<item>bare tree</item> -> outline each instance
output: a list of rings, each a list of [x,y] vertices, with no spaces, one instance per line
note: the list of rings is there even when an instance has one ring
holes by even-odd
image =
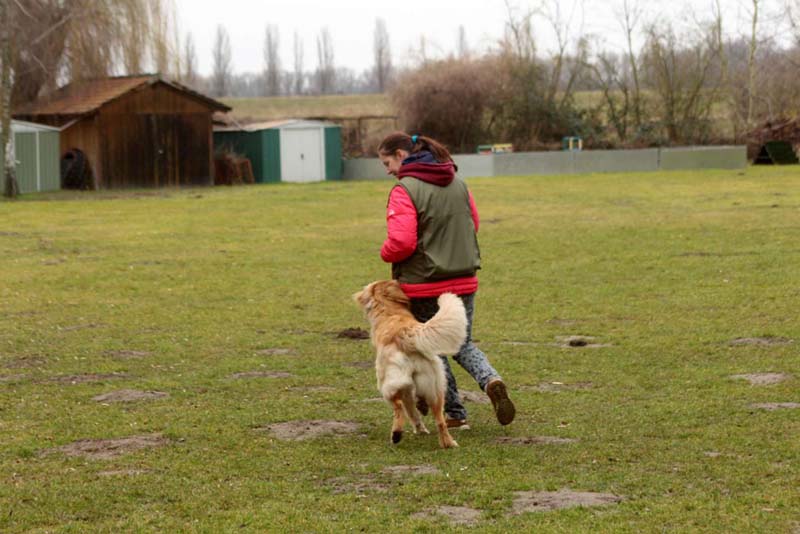
[[[299,95],[303,93],[304,83],[304,73],[303,69],[304,51],[303,43],[297,31],[294,32],[294,43],[293,50],[294,54],[293,91],[295,95]]]
[[[334,53],[332,39],[329,29],[326,27],[321,30],[317,40],[318,65],[317,70],[317,89],[322,94],[328,94],[334,89],[335,76]]]
[[[158,59],[178,52],[169,48],[169,29],[175,21],[169,15],[173,0],[10,0],[5,0],[11,9],[20,11],[15,20],[14,49],[11,63],[13,84],[12,107],[34,100],[41,94],[55,89],[61,83],[92,77],[103,77],[119,71],[120,67],[129,74],[140,73],[149,57],[157,65],[168,63]]]
[[[212,55],[213,60],[212,73],[212,90],[216,96],[226,96],[230,88],[230,83],[232,75],[232,54],[230,40],[228,33],[222,25],[218,25]]]
[[[748,72],[748,86],[747,123],[748,127],[753,127],[754,109],[754,104],[756,97],[757,86],[756,83],[756,56],[758,47],[759,0],[751,0],[752,4],[751,21],[751,29],[749,47],[748,64],[747,68]]]
[[[427,65],[431,60],[429,56],[428,47],[429,49],[428,40],[424,34],[420,34],[419,39],[419,44],[417,48],[412,51],[418,62],[423,65]]]
[[[567,133],[567,117],[573,99],[563,97],[564,109],[559,109],[556,105],[555,95],[551,89],[553,71],[548,72],[548,64],[539,57],[533,30],[533,18],[541,13],[530,9],[518,15],[507,0],[508,17],[505,34],[495,61],[498,67],[495,92],[491,112],[490,122],[497,125],[497,135],[511,142],[519,149],[530,149],[542,142],[550,141]]]
[[[265,91],[267,96],[276,96],[280,94],[281,90],[281,73],[279,53],[279,31],[277,26],[273,25],[268,25],[265,30],[264,51],[264,63]]]
[[[142,73],[148,47],[147,32],[124,32],[124,44],[121,50],[124,67],[127,73]],[[126,14],[122,20],[145,20],[148,16],[148,6],[143,2],[124,2],[120,7],[121,11]]]
[[[457,53],[457,57],[461,59],[467,59],[470,55],[469,45],[467,39],[466,35],[466,31],[463,25],[460,25],[458,29],[456,48]]]
[[[375,83],[379,92],[384,93],[391,75],[392,68],[390,44],[388,32],[385,20],[378,18],[376,22],[374,34],[374,77]]]
[[[586,62],[587,45],[582,35],[582,29],[576,42],[574,55],[571,59],[568,49],[572,40],[573,26],[576,16],[582,15],[582,0],[573,1],[566,19],[561,10],[562,3],[557,0],[553,0],[544,4],[542,14],[549,23],[556,37],[557,47],[550,59],[551,69],[547,99],[559,107],[563,106],[567,100],[572,97],[572,89]]]
[[[719,85],[717,62],[718,58],[717,39],[713,24],[709,33],[698,35],[682,35],[679,39],[670,23],[663,23],[659,26],[652,25],[648,30],[643,61],[648,84],[654,94],[661,120],[669,141],[680,143],[704,142],[709,133],[712,107],[717,100]]]
[[[170,69],[169,65],[172,56],[177,54],[177,50],[170,50],[169,36],[172,23],[171,18],[172,14],[167,6],[159,0],[149,0],[149,8],[150,20],[149,24],[150,30],[151,48],[153,57],[153,61],[156,71],[166,76],[169,75]]]
[[[186,36],[184,42],[184,63],[183,82],[190,87],[195,87],[198,81],[197,64],[197,54],[192,33],[190,31]]]
[[[13,134],[11,130],[11,87],[12,71],[11,67],[12,55],[12,44],[11,33],[13,25],[12,13],[8,2],[2,1],[0,5],[0,106],[2,106],[2,114],[0,118],[0,165],[2,169],[3,187],[4,195],[12,198],[17,196],[19,190],[14,170],[13,141]]]
[[[630,78],[627,67],[627,58],[605,52],[598,54],[593,63],[589,64],[589,68],[593,76],[594,85],[599,89],[603,96],[603,103],[607,120],[614,129],[620,141],[624,143],[628,137],[630,124],[632,103],[631,95],[632,91]]]
[[[618,16],[625,36],[627,51],[627,59],[630,70],[632,82],[631,93],[631,103],[634,125],[637,129],[641,127],[643,120],[643,103],[638,61],[636,53],[634,49],[634,36],[641,19],[642,13],[641,9],[635,0],[623,0],[622,12]]]

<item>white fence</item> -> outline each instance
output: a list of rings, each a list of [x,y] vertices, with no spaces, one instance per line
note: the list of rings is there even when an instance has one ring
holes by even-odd
[[[552,175],[621,172],[651,172],[663,170],[712,169],[744,169],[747,165],[746,146],[712,146],[701,147],[658,148],[633,150],[597,150],[550,152],[529,152],[483,155],[455,155],[454,159],[459,168],[458,175],[462,178],[525,175]],[[343,180],[362,180],[387,178],[386,172],[379,160],[374,158],[344,160]]]

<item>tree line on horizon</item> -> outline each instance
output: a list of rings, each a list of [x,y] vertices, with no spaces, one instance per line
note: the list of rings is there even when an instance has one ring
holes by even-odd
[[[477,144],[496,141],[510,142],[521,149],[551,146],[565,135],[580,135],[590,147],[642,146],[739,140],[760,123],[796,116],[800,108],[800,90],[795,78],[800,61],[800,0],[739,0],[749,17],[748,32],[731,36],[720,0],[709,0],[714,15],[689,26],[646,14],[643,0],[619,0],[618,29],[626,48],[611,52],[594,36],[584,33],[577,22],[582,14],[580,0],[567,5],[554,0],[539,0],[534,9],[520,10],[506,1],[507,20],[505,33],[489,51],[471,52],[462,26],[452,52],[444,58],[430,56],[424,37],[414,53],[414,66],[399,68],[394,64],[386,22],[377,18],[373,32],[373,66],[362,73],[337,65],[331,29],[322,27],[315,41],[316,68],[307,70],[305,43],[294,33],[291,69],[281,64],[279,28],[266,24],[263,43],[263,69],[257,73],[235,73],[228,32],[219,25],[212,51],[213,73],[204,77],[197,73],[197,52],[191,35],[178,36],[173,0],[15,0],[0,3],[0,148],[8,170],[9,119],[14,108],[75,80],[154,71],[215,97],[387,92],[404,128],[423,131],[444,141],[456,151],[472,151]],[[538,37],[543,26],[557,37],[554,50],[542,50]]]

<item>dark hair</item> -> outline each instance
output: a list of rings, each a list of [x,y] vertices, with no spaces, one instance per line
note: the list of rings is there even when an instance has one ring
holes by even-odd
[[[378,153],[385,156],[394,154],[398,150],[405,150],[412,154],[425,150],[430,152],[438,162],[444,163],[453,161],[450,153],[445,146],[432,138],[421,135],[417,135],[413,137],[404,132],[395,132],[385,137],[378,147]]]

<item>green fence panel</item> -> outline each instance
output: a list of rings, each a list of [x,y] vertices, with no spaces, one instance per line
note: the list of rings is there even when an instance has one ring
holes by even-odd
[[[341,127],[326,127],[324,130],[325,160],[326,180],[341,180],[343,168],[342,157]]]
[[[40,191],[52,191],[61,189],[60,170],[60,145],[59,132],[48,131],[39,133],[40,175]]]
[[[261,154],[264,182],[273,183],[281,181],[281,166],[280,143],[280,130],[276,129],[267,129],[259,132],[261,140]]]
[[[15,134],[15,143],[16,165],[15,169],[20,193],[29,193],[38,191],[37,182],[37,165],[36,142],[36,133],[30,132],[21,132]]]

